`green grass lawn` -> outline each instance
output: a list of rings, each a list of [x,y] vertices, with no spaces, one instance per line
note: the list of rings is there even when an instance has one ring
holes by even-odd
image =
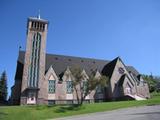
[[[160,104],[160,93],[154,93],[151,99],[142,101],[129,101],[111,102],[98,103],[90,104],[84,104],[83,106],[79,107],[67,106],[69,105],[61,106],[46,106],[42,105],[36,106],[14,106],[0,107],[0,120],[38,120],[42,120],[52,118],[62,117],[66,116],[82,114],[89,113],[104,111],[107,111],[122,108],[137,106],[152,105]]]

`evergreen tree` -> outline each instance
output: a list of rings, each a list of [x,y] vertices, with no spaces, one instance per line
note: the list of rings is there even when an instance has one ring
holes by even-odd
[[[7,101],[7,93],[8,95],[7,90],[7,76],[5,71],[4,71],[1,76],[0,79],[0,101]]]
[[[2,82],[0,77],[0,101],[2,101]]]

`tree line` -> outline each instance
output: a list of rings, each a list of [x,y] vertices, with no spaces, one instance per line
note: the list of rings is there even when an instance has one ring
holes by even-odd
[[[155,92],[160,92],[160,77],[158,76],[153,76],[152,74],[150,75],[145,75],[143,74],[142,76],[144,80],[148,83],[149,87],[149,89],[150,93]]]
[[[7,76],[5,71],[3,72],[2,73],[0,77],[0,103],[6,103],[7,101],[7,94],[8,96],[7,88],[8,90],[7,83]]]

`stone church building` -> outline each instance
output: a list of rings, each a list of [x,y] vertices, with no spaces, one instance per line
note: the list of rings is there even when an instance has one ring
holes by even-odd
[[[46,53],[46,41],[48,26],[48,21],[40,18],[41,17],[29,17],[27,24],[27,34],[26,51],[19,51],[19,56],[18,56],[16,72],[15,77],[15,82],[12,88],[11,99],[12,104],[19,104],[23,105],[30,104],[71,104],[77,102],[76,97],[75,91],[73,90],[72,79],[71,80],[72,73],[70,69],[77,66],[82,70],[82,74],[85,76],[84,81],[90,75],[92,71],[95,71],[95,77],[103,75],[109,77],[109,84],[107,88],[103,90],[98,90],[97,88],[92,92],[85,97],[85,102],[96,102],[112,100],[127,99],[143,100],[151,97],[150,96],[148,85],[143,79],[139,73],[134,67],[125,65],[121,58],[118,57],[113,60],[102,60],[87,58],[68,56],[49,54]]]

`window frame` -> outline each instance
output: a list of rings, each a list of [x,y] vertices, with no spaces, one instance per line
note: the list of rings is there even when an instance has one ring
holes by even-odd
[[[86,80],[82,81],[83,88],[83,92],[86,93],[88,88],[88,82],[89,81]]]
[[[48,80],[48,93],[51,94],[55,94],[56,90],[56,80]]]
[[[73,92],[73,81],[66,81],[66,93],[68,94],[72,94]]]

